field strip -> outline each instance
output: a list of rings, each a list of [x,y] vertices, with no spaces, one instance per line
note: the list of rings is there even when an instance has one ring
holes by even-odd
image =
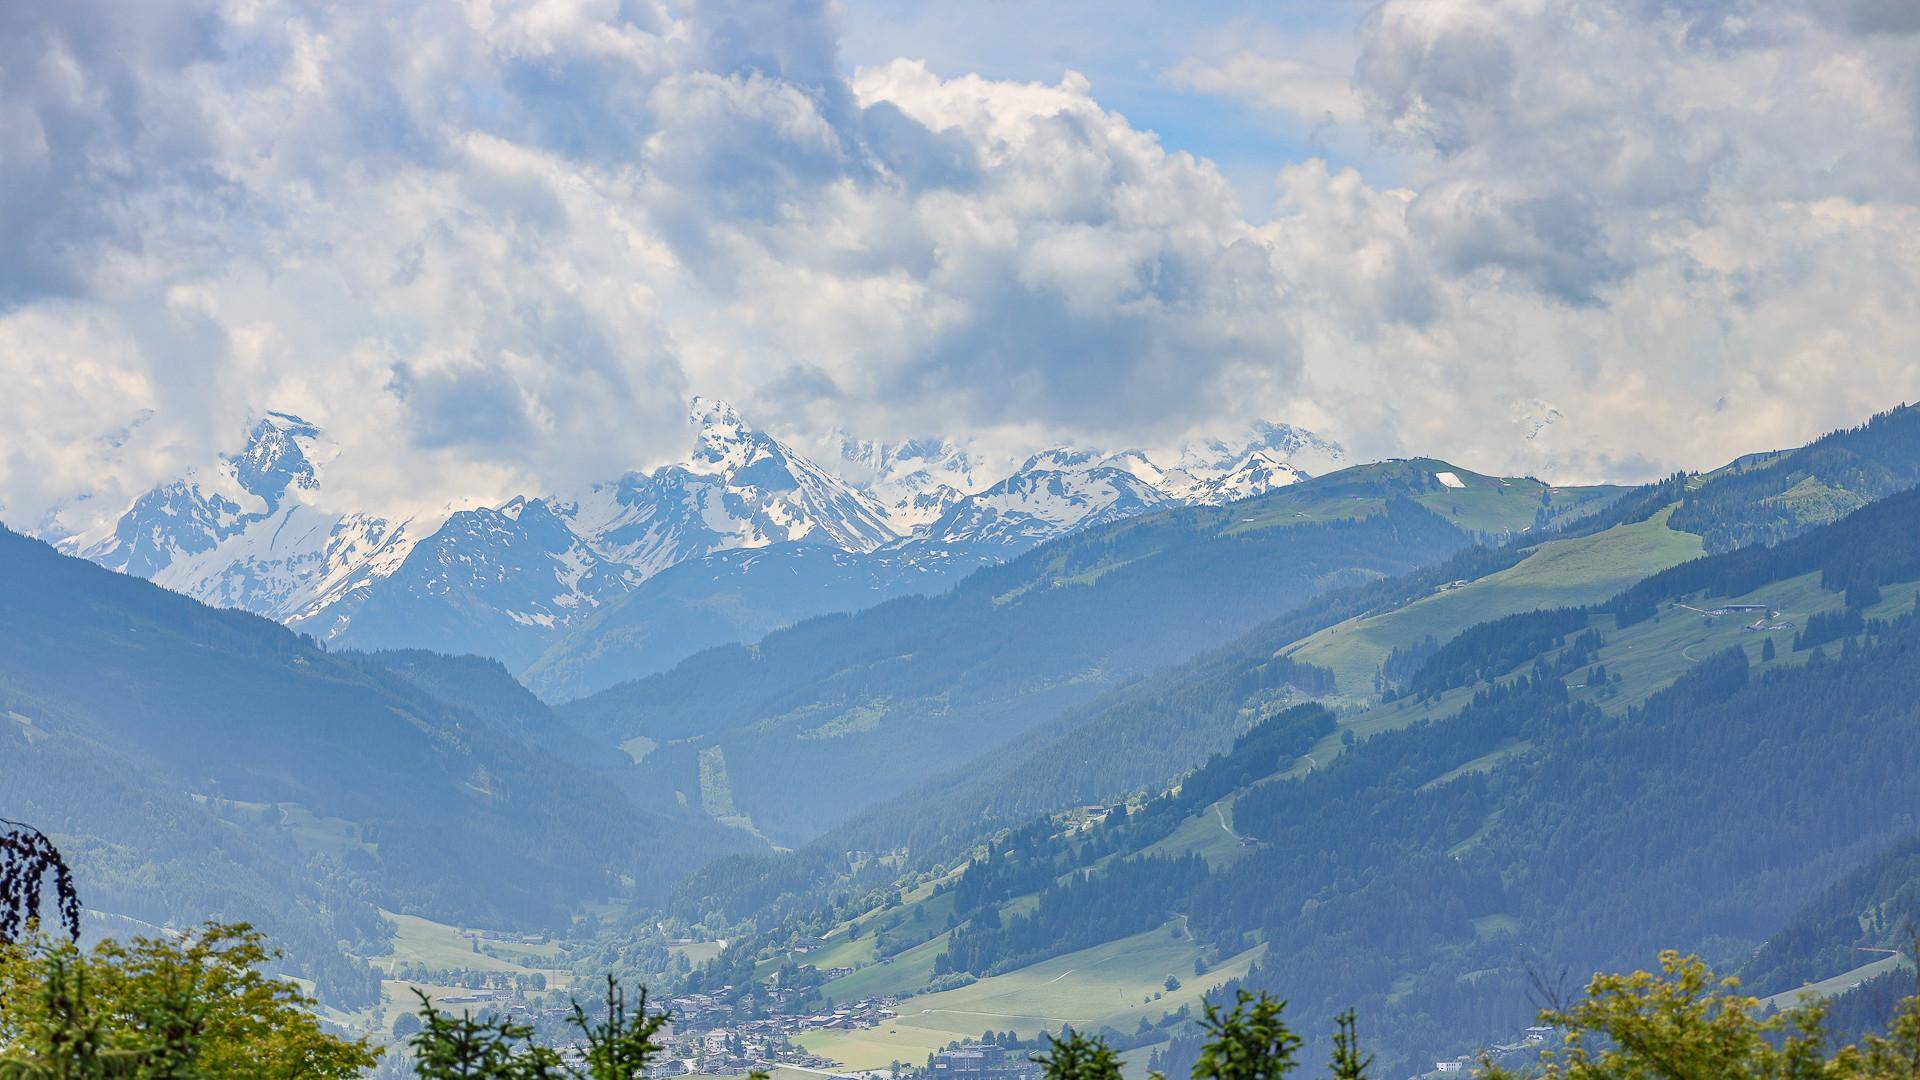
[[[1077,1021],[1071,1018],[1044,1016],[1033,1014],[946,1009],[923,1009],[920,1015],[939,1014],[963,1016],[989,1017],[1007,1019],[1034,1020],[1069,1024],[1085,1022],[1084,1020]]]

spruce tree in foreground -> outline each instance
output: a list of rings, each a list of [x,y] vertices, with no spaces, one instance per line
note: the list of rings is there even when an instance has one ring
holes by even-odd
[[[1049,1047],[1045,1052],[1034,1055],[1032,1060],[1042,1066],[1045,1080],[1121,1080],[1121,1058],[1100,1038],[1087,1036],[1070,1028],[1063,1031],[1064,1039],[1048,1034]]]
[[[1262,991],[1257,994],[1240,989],[1231,1012],[1205,1001],[1202,1027],[1210,1037],[1192,1071],[1196,1080],[1276,1080],[1298,1066],[1294,1056],[1302,1041],[1280,1017],[1286,1003]]]
[[[557,1053],[532,1041],[533,1028],[513,1023],[509,1018],[488,1016],[477,1018],[468,1012],[455,1015],[438,1010],[424,993],[414,990],[421,1003],[421,1029],[408,1040],[414,1055],[415,1074],[425,1080],[556,1080],[564,1076]]]
[[[625,989],[609,974],[603,1016],[590,1018],[584,1006],[575,999],[569,1021],[581,1034],[585,1043],[577,1048],[584,1067],[569,1064],[557,1051],[534,1042],[532,1029],[505,1018],[450,1014],[437,1009],[426,995],[415,990],[421,1001],[421,1028],[407,1040],[413,1052],[415,1074],[427,1080],[466,1080],[473,1077],[500,1080],[639,1080],[663,1048],[656,1038],[670,1014],[648,1011],[646,989],[642,987],[633,1008],[629,1007]]]
[[[605,1017],[597,1021],[590,1021],[580,1003],[574,1000],[570,1021],[582,1034],[586,1042],[584,1050],[588,1070],[583,1075],[591,1080],[638,1080],[663,1048],[654,1038],[671,1017],[665,1011],[648,1013],[648,990],[641,986],[634,1011],[628,1012],[625,990],[610,973],[606,978]]]
[[[1334,1080],[1364,1080],[1373,1059],[1371,1055],[1360,1054],[1357,1032],[1357,1018],[1354,1010],[1350,1009],[1336,1017],[1336,1029],[1333,1035],[1334,1048],[1328,1070]]]

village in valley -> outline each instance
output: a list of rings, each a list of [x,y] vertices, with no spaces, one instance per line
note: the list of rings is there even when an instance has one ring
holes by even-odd
[[[667,1030],[667,1054],[656,1075],[708,1074],[729,1075],[786,1067],[833,1075],[860,1075],[836,1068],[836,1063],[803,1050],[792,1042],[793,1037],[809,1031],[852,1030],[876,1027],[896,1017],[897,998],[884,997],[871,998],[811,1013],[785,1011],[790,1002],[776,998],[768,1016],[737,1021],[725,998],[728,986],[718,994],[692,993],[669,998],[663,1003],[671,1018]],[[774,994],[792,996],[792,992],[775,989]]]

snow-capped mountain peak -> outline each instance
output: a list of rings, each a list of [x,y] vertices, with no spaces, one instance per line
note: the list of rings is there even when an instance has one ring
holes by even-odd
[[[766,437],[748,426],[734,407],[724,400],[695,396],[689,407],[689,422],[696,430],[696,447],[683,466],[690,471],[708,475],[729,473],[767,455]]]
[[[1254,450],[1243,456],[1231,470],[1202,482],[1196,501],[1216,505],[1247,498],[1306,479],[1308,475],[1289,462],[1265,450]]]
[[[289,490],[310,495],[319,489],[319,469],[335,455],[336,447],[324,442],[320,428],[292,414],[270,411],[253,426],[243,451],[224,459],[236,482],[246,491],[264,500],[270,509],[276,507]]]
[[[117,520],[59,540],[62,549],[137,576],[156,577],[181,557],[205,554],[279,511],[285,499],[305,500],[318,491],[321,466],[335,454],[317,426],[289,413],[267,412],[250,430],[243,449],[140,495]]]
[[[1152,467],[1143,455],[1108,457],[1097,452],[1057,446],[1031,455],[1011,476],[954,504],[926,530],[930,538],[949,545],[990,545],[1022,549],[1061,535],[1170,504],[1176,501],[1137,473]]]
[[[985,456],[963,441],[925,437],[886,443],[831,433],[820,445],[830,469],[754,425],[723,399],[699,397],[689,403],[690,445],[682,460],[559,495],[520,495],[403,521],[325,510],[322,487],[339,450],[320,427],[292,413],[270,410],[249,424],[241,447],[142,495],[113,523],[60,541],[62,548],[221,606],[240,607],[344,644],[363,647],[411,645],[484,653],[523,665],[586,616],[675,564],[730,551],[817,544],[856,557],[882,547],[905,552],[901,572],[932,573],[994,562],[1058,536],[1162,507],[1230,501],[1292,483],[1343,456],[1337,446],[1288,425],[1256,423],[1232,438],[1196,440],[1173,451],[1108,453],[1068,444],[1041,449],[1017,464]]]
[[[1215,505],[1257,495],[1345,465],[1345,450],[1335,443],[1291,425],[1255,420],[1233,438],[1216,437],[1191,440],[1179,446],[1169,455],[1174,462],[1159,486],[1178,501]]]
[[[777,439],[750,425],[733,406],[719,399],[694,397],[688,413],[694,441],[687,459],[647,472],[637,472],[549,501],[594,554],[634,584],[684,560],[720,551],[798,541],[827,543],[849,551],[867,551],[898,538],[876,501]]]
[[[1529,442],[1536,442],[1546,430],[1564,418],[1564,414],[1556,407],[1545,401],[1536,399],[1516,405],[1515,410],[1519,425],[1523,428],[1523,438]]]
[[[874,499],[885,511],[892,529],[903,534],[918,532],[935,521],[957,501],[986,487],[995,477],[995,470],[983,457],[953,440],[935,437],[912,438],[892,443],[857,439],[837,429],[828,433],[827,441],[837,455],[837,471],[857,489]]]
[[[60,548],[187,594],[215,606],[240,607],[296,626],[346,602],[371,582],[398,567],[417,537],[408,524],[370,515],[329,513],[316,507],[325,467],[339,452],[318,426],[288,412],[268,411],[250,427],[242,449],[143,493],[111,524],[60,540]]]
[[[1103,462],[1106,466],[1118,469],[1157,489],[1172,493],[1170,473],[1142,450],[1126,450],[1107,456]]]

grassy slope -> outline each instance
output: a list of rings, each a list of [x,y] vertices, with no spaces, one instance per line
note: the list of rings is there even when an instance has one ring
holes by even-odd
[[[822,986],[822,994],[835,1003],[848,1002],[876,996],[901,996],[925,985],[932,976],[934,962],[946,949],[948,934],[944,932],[930,940],[900,953],[888,962],[876,962]]]
[[[1569,684],[1573,693],[1615,713],[1643,702],[1701,659],[1735,646],[1744,648],[1756,669],[1804,663],[1809,654],[1792,652],[1792,630],[1753,632],[1745,630],[1752,617],[1730,616],[1709,619],[1685,609],[1668,606],[1655,618],[1618,631],[1609,615],[1595,618],[1606,641],[1597,659],[1621,680],[1604,690]],[[1461,687],[1423,703],[1404,701],[1379,705],[1342,718],[1340,730],[1317,743],[1309,754],[1320,767],[1326,765],[1344,751],[1343,737],[1350,733],[1357,739],[1455,713],[1470,701],[1477,687]],[[1776,610],[1780,620],[1802,626],[1810,614],[1842,608],[1844,596],[1820,588],[1818,574],[1808,574],[1767,585],[1741,596],[1702,601],[1700,607],[1763,603]],[[1245,851],[1221,828],[1220,811],[1231,825],[1233,795],[1194,816],[1149,850],[1156,854],[1198,853],[1216,867],[1240,857]],[[1913,608],[1920,595],[1920,581],[1882,586],[1882,601],[1864,611],[1869,619],[1888,618]],[[1429,783],[1440,784],[1471,771],[1490,768],[1506,758],[1527,752],[1529,747],[1522,743],[1509,745],[1434,778]],[[1305,757],[1265,782],[1298,778],[1312,767]],[[1768,665],[1759,661],[1763,643],[1770,635],[1775,641],[1777,658]],[[1530,661],[1503,678],[1511,679],[1531,667]],[[1472,836],[1456,848],[1456,853],[1479,839]]]
[[[684,956],[692,965],[697,966],[711,961],[719,957],[724,950],[726,942],[717,940],[715,941],[697,941],[685,944],[669,945],[669,952],[677,956]]]
[[[1764,639],[1773,636],[1778,656],[1771,666],[1804,662],[1806,655],[1791,652],[1792,631],[1748,632],[1749,618],[1725,617],[1710,620],[1683,609],[1667,607],[1657,617],[1619,632],[1608,615],[1595,620],[1606,640],[1597,660],[1622,680],[1607,691],[1569,684],[1575,696],[1591,700],[1612,713],[1626,710],[1666,686],[1697,661],[1736,645],[1745,648],[1757,669]],[[1404,727],[1422,719],[1436,719],[1451,715],[1470,702],[1476,687],[1461,687],[1423,703],[1407,700],[1379,705],[1342,719],[1341,730],[1318,743],[1310,753],[1323,765],[1343,752],[1342,737],[1350,731],[1357,739]],[[1780,613],[1781,619],[1802,625],[1809,614],[1841,608],[1844,597],[1821,589],[1815,573],[1764,586],[1740,597],[1720,598],[1704,605],[1767,603]],[[1883,601],[1865,611],[1868,618],[1885,618],[1913,607],[1920,582],[1883,586]],[[1304,774],[1308,764],[1303,760],[1281,775],[1289,777]]]
[[[1670,509],[1646,521],[1542,546],[1516,567],[1456,590],[1445,590],[1395,611],[1342,624],[1287,649],[1289,656],[1335,669],[1343,701],[1360,704],[1370,699],[1374,672],[1389,650],[1429,635],[1442,642],[1474,624],[1523,610],[1596,603],[1650,574],[1704,553],[1699,537],[1668,528]],[[989,1027],[1052,1027],[1067,1021],[1087,1026],[1113,1021],[1093,1014],[1107,1007],[1129,1028],[1143,1013],[1108,987],[1083,984],[1076,964],[1116,962],[1115,979],[1130,992],[1147,982],[1142,964],[1165,963],[1151,950],[1179,944],[1138,935],[955,990],[908,999],[894,1025],[878,1031],[837,1036],[839,1056],[850,1063],[880,1065],[896,1057],[911,1059],[944,1042],[942,1035],[964,1036]],[[1666,606],[1656,618],[1622,630],[1604,615],[1594,619],[1607,641],[1598,658],[1618,680],[1600,688],[1574,687],[1574,692],[1613,712],[1638,704],[1715,651],[1742,646],[1757,665],[1763,642],[1772,637],[1779,655],[1773,665],[1803,663],[1807,654],[1791,652],[1791,628],[1749,632],[1754,615],[1707,616],[1682,606]],[[1458,711],[1475,691],[1467,686],[1425,703],[1376,704],[1346,718],[1338,731],[1280,776],[1298,776],[1340,754],[1343,733],[1359,737]],[[1233,795],[1190,819],[1152,849],[1157,853],[1195,852],[1219,866],[1245,854],[1231,828]],[[1700,602],[1702,608],[1763,602],[1786,623],[1802,626],[1812,613],[1839,608],[1843,598],[1820,588],[1816,574],[1767,585],[1746,596]],[[1462,505],[1445,508],[1464,526],[1492,531],[1505,505],[1472,474],[1462,474],[1469,490],[1437,493]],[[1261,517],[1244,517],[1231,531],[1272,527],[1305,519],[1374,512],[1363,498],[1346,507],[1324,498],[1311,514],[1275,503]],[[1437,786],[1532,750],[1518,741],[1431,778]],[[1884,586],[1882,602],[1866,613],[1871,619],[1911,608],[1920,585]],[[1813,987],[1816,992],[1835,992],[1880,970],[1872,964]],[[1482,938],[1512,933],[1511,916],[1491,915],[1475,921]]]
[[[521,974],[544,973],[551,988],[566,988],[571,982],[558,945],[531,945],[493,939],[481,942],[494,953],[474,952],[466,929],[423,918],[381,911],[395,931],[389,952],[366,959],[389,976],[399,964],[418,963],[437,971],[464,969]],[[386,1031],[394,1015],[418,1010],[417,990],[437,1000],[470,996],[477,992],[463,987],[432,982],[382,978],[379,1004],[354,1011],[323,1009],[323,1015],[333,1023],[354,1032],[379,1034]],[[472,1004],[448,1006],[455,1012],[480,1008]]]
[[[803,960],[819,969],[855,965],[856,971],[826,984],[821,992],[836,1004],[876,996],[901,996],[900,1019],[890,1025],[860,1031],[807,1033],[797,1042],[850,1068],[882,1067],[894,1060],[920,1061],[932,1050],[989,1028],[1033,1034],[1043,1026],[1053,1031],[1064,1021],[1087,1027],[1107,1024],[1132,1030],[1143,1015],[1152,1021],[1196,1001],[1209,989],[1245,973],[1259,953],[1257,949],[1232,957],[1198,978],[1191,977],[1198,949],[1187,935],[1175,939],[1169,925],[936,994],[914,994],[931,979],[934,962],[946,949],[949,934],[944,931],[884,962],[874,960],[875,927],[878,923],[943,927],[951,910],[952,893],[934,893],[935,880],[904,893],[899,908],[865,914],[830,931],[826,946]],[[1217,840],[1195,844],[1220,859],[1236,858],[1243,852],[1213,816],[1206,821]],[[1028,894],[1001,906],[1003,919],[1031,909],[1036,898]],[[1166,993],[1163,982],[1171,974],[1182,982],[1181,990]],[[924,923],[913,920],[916,910],[925,912]]]
[[[1145,853],[1157,855],[1178,855],[1190,853],[1201,855],[1212,869],[1218,870],[1242,858],[1248,850],[1240,845],[1236,834],[1231,832],[1232,819],[1231,796],[1188,819],[1166,837],[1147,848]]]
[[[1539,606],[1585,603],[1604,598],[1640,577],[1699,553],[1698,539],[1666,529],[1664,513],[1649,521],[1574,540],[1550,543],[1512,569],[1371,620],[1356,620],[1334,630],[1353,629],[1336,641],[1321,635],[1307,641],[1316,649],[1316,664],[1341,653],[1359,657],[1369,689],[1374,667],[1392,645],[1430,633],[1441,639],[1486,618]],[[885,964],[873,962],[872,918],[835,931],[828,947],[811,959],[818,967],[855,966],[859,969],[823,988],[830,1000],[847,1001],[869,996],[906,994],[925,984],[945,943],[945,934],[907,951]],[[1021,979],[1043,970],[1059,975],[1058,959],[938,995],[910,999],[942,1016],[974,1012],[1021,1013],[1039,1018],[1074,1011],[1073,1006],[1037,1004]],[[1231,797],[1199,814],[1152,848],[1155,853],[1196,852],[1218,867],[1246,854],[1232,832]],[[1530,481],[1511,481],[1511,485],[1529,485],[1517,497],[1483,494],[1500,481],[1462,472],[1468,490],[1440,492],[1435,498],[1458,499],[1473,528],[1498,524],[1495,515],[1525,508],[1529,519],[1545,487]],[[850,1057],[881,1065],[926,1043],[926,1037],[910,1030],[926,1024],[908,1021],[903,1007],[902,1029],[819,1035]],[[1390,716],[1359,718],[1362,732],[1401,726],[1425,714],[1422,710],[1388,707]],[[1004,988],[1025,1003],[1019,1008],[962,1008],[956,1004]],[[1312,751],[1323,765],[1341,750],[1337,737]],[[1131,981],[1139,996],[1148,996],[1172,970],[1160,972],[1149,984]],[[974,1032],[994,1025],[972,1019],[956,1033]],[[1129,1029],[1138,1022],[1139,1009],[1126,1018],[1126,1001],[1118,1004]],[[928,899],[908,894],[903,912]],[[1250,529],[1280,523],[1263,521],[1243,523]],[[1443,700],[1436,704],[1450,711],[1459,704]],[[1438,463],[1409,463],[1420,471]],[[1456,691],[1461,704],[1471,691]],[[1191,954],[1183,966],[1191,972]]]
[[[1446,589],[1396,610],[1345,621],[1282,651],[1290,658],[1330,668],[1338,679],[1339,697],[1348,702],[1362,701],[1373,692],[1373,676],[1393,647],[1413,645],[1429,634],[1442,643],[1471,626],[1500,616],[1533,609],[1582,605],[1603,600],[1648,575],[1703,553],[1699,537],[1668,529],[1666,511],[1643,522],[1619,526],[1591,536],[1545,543],[1515,566],[1457,589]]]
[[[1091,1030],[1105,1025],[1131,1031],[1143,1015],[1153,1021],[1186,1005],[1195,1005],[1208,990],[1245,973],[1259,954],[1259,947],[1239,954],[1198,977],[1191,975],[1198,952],[1189,936],[1172,937],[1171,924],[1056,958],[953,990],[907,998],[900,1003],[895,1023],[861,1031],[808,1033],[796,1040],[808,1049],[853,1068],[879,1068],[894,1060],[920,1061],[933,1050],[988,1029],[1013,1030],[1026,1037],[1070,1023]],[[1162,985],[1169,974],[1182,981],[1179,991],[1165,992]]]

